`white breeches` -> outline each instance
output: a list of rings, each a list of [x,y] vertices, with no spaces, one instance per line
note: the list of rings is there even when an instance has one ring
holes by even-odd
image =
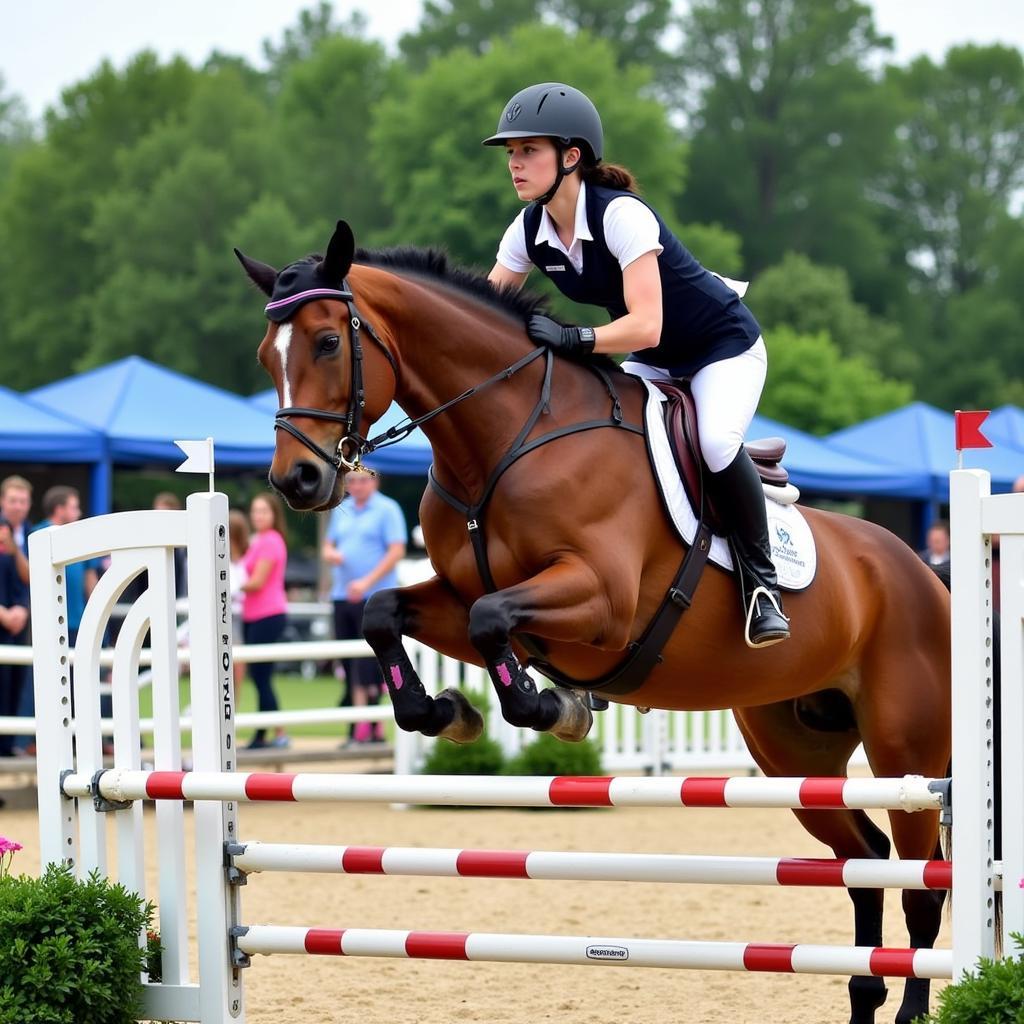
[[[720,472],[731,463],[739,451],[761,395],[767,371],[767,354],[763,339],[759,337],[755,344],[739,355],[710,364],[699,371],[691,378],[691,389],[695,401],[702,454],[711,472]],[[630,360],[621,364],[624,371],[651,380],[670,378],[669,372],[662,368]]]

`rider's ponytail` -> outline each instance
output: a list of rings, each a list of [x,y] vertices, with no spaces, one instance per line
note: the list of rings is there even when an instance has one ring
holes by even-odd
[[[586,183],[619,191],[627,191],[639,194],[639,185],[634,175],[626,167],[614,164],[598,163],[591,163],[587,160],[581,168],[582,178]]]

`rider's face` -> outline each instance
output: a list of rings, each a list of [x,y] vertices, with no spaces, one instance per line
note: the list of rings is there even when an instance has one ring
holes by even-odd
[[[557,150],[553,143],[547,138],[508,139],[506,146],[509,170],[519,199],[525,202],[532,201],[545,194],[555,181],[556,172]]]

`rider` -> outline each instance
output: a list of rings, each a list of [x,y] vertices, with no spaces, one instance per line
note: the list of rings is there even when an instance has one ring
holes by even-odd
[[[757,322],[736,291],[721,278],[705,270],[637,192],[635,177],[622,166],[603,164],[603,129],[597,109],[585,94],[563,83],[541,83],[519,91],[505,106],[496,131],[483,145],[505,146],[516,195],[529,204],[505,231],[489,278],[496,287],[520,288],[535,265],[571,300],[606,307],[613,321],[600,327],[564,327],[540,313],[530,317],[527,330],[531,339],[571,358],[592,354],[630,354],[622,368],[647,379],[688,377],[696,404],[702,456],[711,472],[716,505],[737,563],[749,647],[765,647],[789,637],[789,623],[782,611],[759,475],[743,446],[744,435],[756,409],[766,375],[767,355]]]

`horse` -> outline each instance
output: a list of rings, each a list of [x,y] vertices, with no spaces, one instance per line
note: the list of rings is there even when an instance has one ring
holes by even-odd
[[[428,696],[403,649],[402,636],[412,637],[449,657],[488,668],[506,719],[575,740],[589,727],[590,710],[578,692],[561,686],[538,690],[527,671],[537,652],[565,678],[582,681],[605,679],[655,615],[686,551],[663,510],[642,436],[644,386],[612,365],[552,357],[529,341],[522,324],[540,300],[527,294],[495,290],[485,278],[448,264],[443,254],[411,248],[357,253],[351,229],[341,220],[323,257],[309,256],[278,271],[235,250],[251,281],[271,299],[258,357],[276,385],[281,407],[269,483],[297,510],[327,510],[342,500],[346,473],[360,470],[360,455],[373,446],[365,432],[395,400],[431,442],[434,464],[420,508],[422,530],[435,575],[425,582],[376,594],[366,605],[363,631],[382,667],[399,727],[464,741],[479,735],[479,715],[457,691]],[[945,776],[951,767],[950,593],[907,545],[878,525],[809,507],[802,509],[816,542],[819,563],[812,586],[787,598],[793,638],[766,651],[747,648],[734,579],[715,566],[704,571],[690,609],[680,620],[647,677],[631,692],[605,695],[621,703],[670,710],[732,709],[752,755],[767,776],[842,776],[859,743],[875,776]],[[795,810],[804,828],[841,858],[888,858],[891,841],[861,810]],[[890,812],[892,841],[900,858],[941,858],[938,812]],[[944,892],[907,890],[902,901],[912,947],[932,947],[939,929]],[[882,890],[851,889],[857,946],[882,945]],[[882,977],[853,977],[849,985],[852,1024],[871,1024],[887,993]],[[896,1024],[907,1024],[928,1009],[929,981],[907,978]]]

